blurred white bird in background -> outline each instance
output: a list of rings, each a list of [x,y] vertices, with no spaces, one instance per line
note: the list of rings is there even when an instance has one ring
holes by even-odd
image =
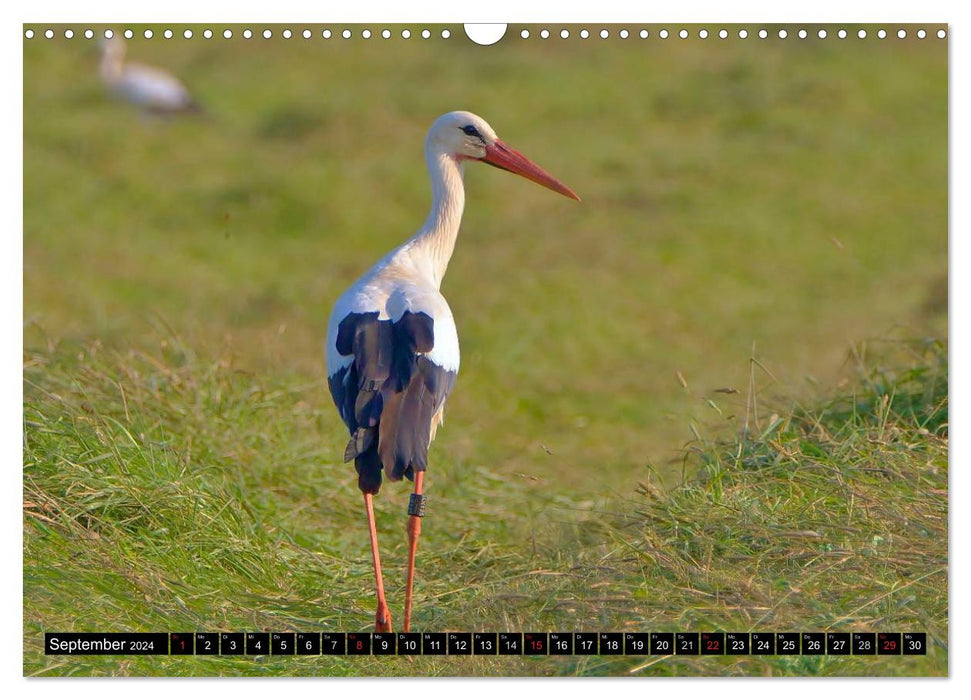
[[[164,115],[182,113],[199,113],[203,111],[183,83],[164,70],[146,65],[124,61],[126,50],[125,42],[117,38],[101,40],[101,58],[99,70],[102,81],[117,96],[140,108],[144,113],[154,115]]]

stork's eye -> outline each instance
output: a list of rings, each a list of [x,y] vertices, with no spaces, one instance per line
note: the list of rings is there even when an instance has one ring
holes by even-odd
[[[482,137],[478,130],[472,125],[467,125],[461,128],[461,129],[466,135],[471,136],[477,137],[482,139]]]

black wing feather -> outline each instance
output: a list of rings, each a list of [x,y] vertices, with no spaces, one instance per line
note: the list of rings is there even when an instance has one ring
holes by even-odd
[[[328,382],[336,405],[351,434],[344,456],[346,461],[355,460],[361,491],[377,494],[382,480],[382,469],[393,482],[405,476],[413,480],[415,470],[422,471],[426,468],[432,421],[444,403],[454,383],[456,374],[439,367],[424,355],[434,347],[434,321],[428,314],[407,312],[397,321],[378,320],[378,312],[347,315],[339,324],[336,348],[343,355],[353,354],[354,362],[329,377]]]

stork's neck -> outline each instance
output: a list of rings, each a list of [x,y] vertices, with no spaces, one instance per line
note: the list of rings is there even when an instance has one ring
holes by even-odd
[[[107,84],[112,84],[118,81],[121,77],[124,54],[123,50],[115,47],[105,47],[102,51],[99,69],[102,78]]]
[[[408,251],[414,261],[435,286],[439,288],[453,252],[460,226],[465,201],[463,179],[462,164],[452,155],[429,149],[425,154],[432,186],[433,198],[429,214],[421,229],[401,248]]]

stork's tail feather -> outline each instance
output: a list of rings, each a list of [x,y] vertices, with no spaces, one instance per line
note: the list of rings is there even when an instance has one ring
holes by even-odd
[[[415,472],[426,470],[429,446],[446,397],[454,384],[456,373],[437,366],[425,356],[417,356],[410,370],[410,379],[403,391],[394,394],[387,398],[379,429],[379,453],[382,459],[387,477],[392,481],[398,481],[404,477],[413,480]]]

